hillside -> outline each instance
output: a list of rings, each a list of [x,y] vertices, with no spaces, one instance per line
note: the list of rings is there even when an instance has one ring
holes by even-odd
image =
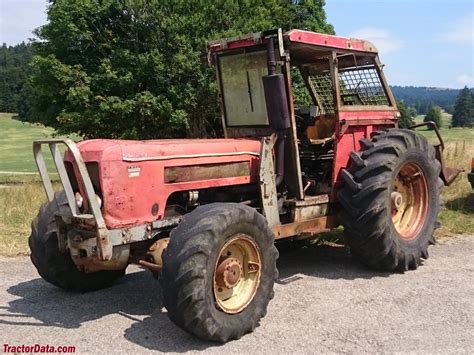
[[[406,105],[415,108],[419,114],[426,114],[430,106],[434,104],[443,108],[446,112],[451,113],[453,112],[456,99],[459,93],[460,89],[451,89],[427,87],[401,86],[392,86],[391,88],[393,93],[397,100],[404,101]],[[474,92],[474,88],[470,90]]]

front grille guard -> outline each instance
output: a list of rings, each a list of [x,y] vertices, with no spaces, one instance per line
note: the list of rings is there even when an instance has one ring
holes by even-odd
[[[73,217],[77,220],[94,221],[97,234],[97,243],[98,255],[100,260],[110,260],[112,257],[112,246],[110,242],[109,233],[107,228],[99,205],[95,193],[88,171],[77,145],[71,139],[53,139],[49,140],[38,140],[33,143],[33,148],[34,156],[38,169],[48,199],[51,203],[54,198],[54,192],[51,179],[45,163],[42,151],[42,146],[48,144],[57,172],[66,195],[67,201]],[[77,166],[83,185],[88,203],[92,214],[81,214],[76,202],[73,189],[67,173],[63,158],[59,148],[60,144],[64,144],[72,155]]]

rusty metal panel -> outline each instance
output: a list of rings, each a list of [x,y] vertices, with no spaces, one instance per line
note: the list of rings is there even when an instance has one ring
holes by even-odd
[[[294,200],[287,203],[292,211],[292,222],[301,222],[312,219],[325,216],[328,211],[329,195],[325,194],[324,195],[312,196],[306,196],[304,200]]]
[[[250,165],[248,161],[243,162],[222,163],[210,164],[206,164],[186,166],[182,166],[166,167],[164,177],[166,183],[177,183],[224,178],[246,176],[250,176]]]
[[[329,201],[329,195],[327,194],[320,194],[322,195],[311,196],[307,196],[302,200],[298,200],[288,201],[289,204],[294,207],[303,207],[319,205],[323,204],[327,204]]]
[[[275,236],[275,239],[281,239],[296,236],[303,233],[309,233],[316,234],[328,231],[338,226],[337,218],[334,216],[326,216],[324,217],[320,217],[300,222],[295,222],[282,225],[274,226],[273,225],[272,230]]]
[[[434,145],[434,146],[436,153],[436,158],[440,163],[441,165],[441,169],[440,176],[445,186],[449,186],[454,182],[457,177],[463,170],[463,169],[448,167],[445,164],[443,156],[443,149],[441,145]]]
[[[326,215],[328,210],[328,204],[322,204],[320,205],[309,206],[301,207],[297,207],[294,211],[294,219],[293,217],[294,222],[300,222],[311,219],[319,217],[322,217]]]

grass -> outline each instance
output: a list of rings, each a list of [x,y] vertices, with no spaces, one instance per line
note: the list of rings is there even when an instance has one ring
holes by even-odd
[[[451,124],[451,115],[443,112],[442,119],[442,123],[441,132],[443,140],[447,142],[451,142],[474,141],[474,129],[470,128],[449,128]],[[427,137],[429,141],[433,143],[437,143],[438,139],[434,131],[425,129],[426,128],[421,128],[416,131],[418,131]],[[424,115],[418,115],[415,119],[415,123],[419,123],[423,122]]]
[[[27,237],[30,230],[30,223],[36,215],[41,203],[46,200],[33,157],[32,144],[34,140],[50,138],[54,137],[54,130],[40,125],[26,123],[13,119],[14,114],[0,113],[0,159],[0,255],[11,255],[24,254],[28,252]],[[49,154],[45,154],[46,164],[51,172],[53,164]],[[57,174],[51,173],[51,179],[58,180]],[[74,135],[72,139],[78,139]]]
[[[455,234],[474,234],[474,193],[467,179],[467,171],[470,171],[470,164],[471,160],[474,156],[474,139],[468,140],[459,139],[451,140],[446,139],[445,159],[446,165],[465,169],[450,187],[445,187],[442,193],[442,198],[445,203],[445,208],[440,212],[441,227],[437,232],[437,236],[449,236]],[[474,133],[474,129],[471,129],[471,133]]]
[[[51,138],[62,138],[63,136],[54,137],[54,130],[40,125],[23,122],[13,119],[14,115],[7,113],[0,113],[0,132],[3,132],[0,136],[0,183],[28,182],[33,181],[38,181],[37,170],[32,151],[32,142],[35,140]],[[53,163],[49,154],[44,154],[46,162],[49,169],[53,168]],[[77,140],[78,136],[72,136],[72,139]]]
[[[467,179],[466,172],[471,170],[470,163],[472,158],[474,158],[474,129],[470,128],[449,128],[451,124],[451,115],[443,112],[442,125],[440,132],[446,147],[444,152],[445,162],[447,166],[461,168],[465,169],[451,186],[443,188],[442,198],[445,203],[445,207],[440,214],[440,219],[442,223],[441,227],[437,232],[438,237],[450,236],[454,234],[474,234],[474,194],[470,185]],[[435,132],[424,129],[418,129],[418,132],[426,136],[430,143],[436,144],[439,142]],[[424,115],[420,115],[415,118],[416,123],[423,122]]]
[[[2,174],[2,171],[32,172],[37,171],[32,157],[31,140],[51,137],[53,131],[44,127],[27,124],[12,120],[10,115],[0,114],[0,130],[3,134],[0,140],[0,254],[9,256],[28,253],[27,239],[30,231],[30,223],[35,217],[41,203],[45,202],[46,198],[42,187],[36,175]],[[474,234],[474,196],[464,171],[458,178],[453,185],[444,189],[442,193],[442,197],[446,204],[440,215],[442,226],[437,232],[437,237],[445,237],[457,234]],[[470,162],[474,154],[474,129],[453,129],[443,128],[441,132],[446,144],[445,158],[448,166],[459,167],[470,169]],[[436,143],[434,132],[424,130],[420,130],[432,143]],[[329,239],[334,240],[339,239],[335,232]],[[445,121],[449,122],[449,116],[445,116]]]
[[[41,184],[37,182],[31,182],[19,185],[0,187],[0,254],[10,256],[25,254],[29,252],[27,239],[30,232],[30,223],[35,217],[41,204],[47,200]]]
[[[0,113],[0,129],[2,133],[0,137],[0,171],[17,172],[21,173],[28,172],[36,172],[32,151],[32,141],[39,139],[44,139],[52,136],[54,130],[47,128],[27,123],[12,119],[12,114]]]

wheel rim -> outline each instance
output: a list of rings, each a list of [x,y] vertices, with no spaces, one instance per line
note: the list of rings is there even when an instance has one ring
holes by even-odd
[[[417,235],[423,226],[426,218],[428,205],[428,191],[426,178],[421,168],[416,163],[410,162],[402,166],[395,179],[392,185],[391,199],[392,221],[395,228],[401,237],[406,240],[414,239]]]
[[[260,251],[254,240],[247,235],[238,233],[228,240],[221,249],[215,267],[213,284],[216,306],[221,310],[227,313],[233,314],[241,312],[253,299],[257,291],[260,282],[261,268],[261,262]]]

